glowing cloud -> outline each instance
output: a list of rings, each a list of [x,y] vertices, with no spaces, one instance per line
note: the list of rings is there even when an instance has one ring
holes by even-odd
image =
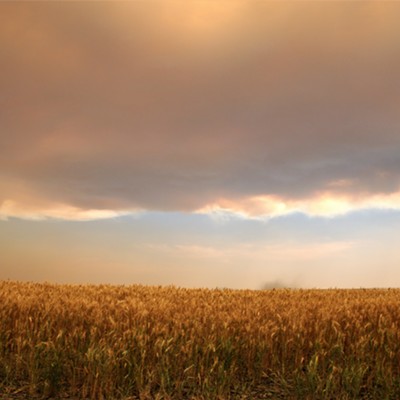
[[[109,210],[81,209],[63,204],[56,204],[49,206],[46,208],[24,207],[15,202],[10,200],[5,200],[0,206],[0,219],[5,220],[11,217],[33,220],[56,219],[79,221],[84,221],[114,218],[125,214],[127,213],[117,211]]]
[[[282,216],[294,213],[303,213],[310,216],[323,217],[333,217],[356,211],[368,209],[385,209],[400,210],[400,192],[388,194],[365,194],[357,196],[351,195],[338,195],[334,193],[324,192],[309,198],[297,199],[292,199],[275,196],[261,196],[251,197],[236,201],[221,199],[196,211],[197,213],[209,215],[217,219],[224,219],[234,216],[241,218],[263,219]]]

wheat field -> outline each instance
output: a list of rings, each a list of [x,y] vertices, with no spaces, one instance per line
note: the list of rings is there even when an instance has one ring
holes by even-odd
[[[187,289],[171,287],[92,285],[60,285],[2,281],[0,285],[0,398],[151,399],[400,399],[400,290],[393,289],[323,290],[295,290],[283,289],[259,291],[218,289]]]

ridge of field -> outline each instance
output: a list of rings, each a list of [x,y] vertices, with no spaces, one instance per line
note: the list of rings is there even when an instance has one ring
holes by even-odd
[[[170,287],[91,285],[68,285],[0,281],[0,398],[160,399],[400,399],[400,289],[283,289],[271,290],[189,289]]]

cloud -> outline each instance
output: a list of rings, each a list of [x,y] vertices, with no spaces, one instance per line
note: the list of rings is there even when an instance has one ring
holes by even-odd
[[[220,246],[189,244],[172,244],[174,245],[148,243],[144,247],[163,254],[179,256],[185,259],[198,259],[219,260],[225,262],[232,260],[238,260],[242,258],[246,260],[269,260],[275,263],[296,260],[302,262],[316,260],[320,261],[336,254],[344,253],[352,249],[357,244],[350,241],[328,241],[317,240],[307,243],[299,243],[287,241],[284,243],[273,243],[269,244],[237,243],[233,246]]]
[[[245,216],[279,215],[298,210],[314,215],[331,215],[366,207],[399,207],[400,178],[399,93],[397,83],[400,66],[399,27],[400,5],[394,2],[333,3],[169,2],[78,3],[4,3],[0,5],[0,45],[2,49],[2,66],[0,104],[0,201],[3,215],[34,215],[68,217],[111,216],[133,210],[192,211],[210,209],[231,209]]]
[[[333,217],[343,215],[352,212],[371,209],[392,210],[400,210],[400,192],[385,194],[377,194],[361,193],[353,194],[325,192],[321,192],[307,198],[294,199],[275,196],[261,196],[251,197],[234,201],[227,199],[221,199],[198,210],[197,213],[209,215],[218,220],[225,221],[232,217],[241,218],[267,219],[297,213],[303,213],[310,216],[321,217]]]
[[[59,204],[44,208],[41,207],[37,209],[30,207],[26,207],[20,208],[17,204],[10,200],[5,200],[0,205],[0,220],[6,220],[11,217],[22,218],[32,220],[59,219],[77,221],[83,221],[105,219],[118,217],[124,215],[124,213],[111,210],[81,209],[67,205]]]

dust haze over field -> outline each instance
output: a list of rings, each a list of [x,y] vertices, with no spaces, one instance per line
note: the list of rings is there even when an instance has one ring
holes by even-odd
[[[2,72],[0,79],[0,249],[2,256],[0,279],[162,284],[189,286],[261,288],[265,285],[316,287],[398,286],[400,203],[400,89],[397,76],[400,69],[400,4],[391,2],[252,2],[155,1],[151,2],[124,2],[0,3],[0,39]]]

